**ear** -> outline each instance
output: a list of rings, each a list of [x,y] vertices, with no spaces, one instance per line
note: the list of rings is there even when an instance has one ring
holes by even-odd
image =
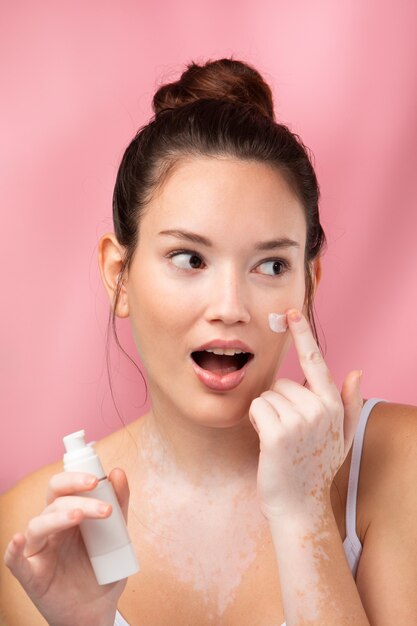
[[[114,233],[111,232],[104,235],[100,238],[98,246],[98,257],[99,267],[104,286],[109,296],[111,307],[113,307],[118,282],[121,278],[120,274],[123,263],[123,257],[124,247],[120,246]],[[120,291],[119,298],[115,314],[117,317],[124,318],[129,316],[127,294],[124,278]]]
[[[319,255],[314,261],[312,271],[313,282],[314,294],[315,294],[318,285],[320,281],[322,276],[322,271],[321,258]]]
[[[312,279],[313,291],[312,297],[314,298],[317,288],[322,276],[322,271],[321,258],[317,257],[311,265],[311,275]],[[308,313],[307,302],[307,293],[306,295],[304,303],[302,310],[302,313],[307,317]]]

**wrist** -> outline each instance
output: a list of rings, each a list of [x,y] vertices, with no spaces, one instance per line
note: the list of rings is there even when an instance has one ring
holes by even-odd
[[[319,524],[323,525],[330,519],[334,520],[333,510],[329,496],[321,499],[313,499],[300,503],[283,506],[279,506],[261,505],[262,513],[269,523],[275,526],[291,527],[298,526],[302,527],[306,525]]]
[[[116,614],[116,609],[113,611],[107,612],[105,616],[99,616],[85,615],[81,620],[78,615],[77,620],[77,626],[114,626]],[[48,622],[49,626],[62,626],[62,623]],[[71,626],[75,623],[71,622]]]

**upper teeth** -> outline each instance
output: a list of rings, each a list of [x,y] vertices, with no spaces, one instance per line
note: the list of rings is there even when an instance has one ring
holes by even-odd
[[[227,355],[232,356],[236,354],[240,354],[244,352],[244,351],[236,349],[228,349],[214,348],[212,349],[206,349],[205,351],[213,353],[219,355]]]

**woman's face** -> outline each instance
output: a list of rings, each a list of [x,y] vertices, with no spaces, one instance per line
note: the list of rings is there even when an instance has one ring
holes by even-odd
[[[268,317],[269,312],[284,313],[291,307],[303,309],[305,296],[304,253],[306,238],[306,224],[302,207],[280,173],[265,165],[231,159],[197,158],[182,164],[167,181],[141,218],[138,243],[127,281],[127,303],[134,339],[141,359],[146,369],[153,409],[168,417],[174,414],[202,425],[214,427],[231,427],[247,417],[251,401],[270,387],[290,345],[291,339],[289,332],[277,334],[269,330]],[[254,355],[245,368],[245,377],[233,388],[217,389],[207,385],[196,373],[192,353],[213,339],[215,344],[227,340],[243,342]],[[266,243],[282,238],[292,239],[297,245],[278,248]],[[214,362],[228,359],[205,353],[203,366],[215,368]]]

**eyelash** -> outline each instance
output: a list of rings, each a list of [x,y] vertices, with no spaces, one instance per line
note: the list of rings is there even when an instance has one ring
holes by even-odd
[[[268,262],[280,262],[283,268],[279,274],[272,275],[262,274],[273,277],[282,277],[285,273],[291,269],[291,264],[286,260],[281,258],[277,258],[263,259],[258,265],[261,265]],[[196,256],[204,262],[203,257],[195,251],[187,249],[181,249],[179,250],[174,250],[170,252],[165,256],[170,259],[171,259],[175,256],[182,254],[188,254],[192,256]],[[183,271],[187,272],[194,269],[197,270],[202,268],[192,268],[186,269],[177,267],[174,265],[175,269],[181,272]]]

